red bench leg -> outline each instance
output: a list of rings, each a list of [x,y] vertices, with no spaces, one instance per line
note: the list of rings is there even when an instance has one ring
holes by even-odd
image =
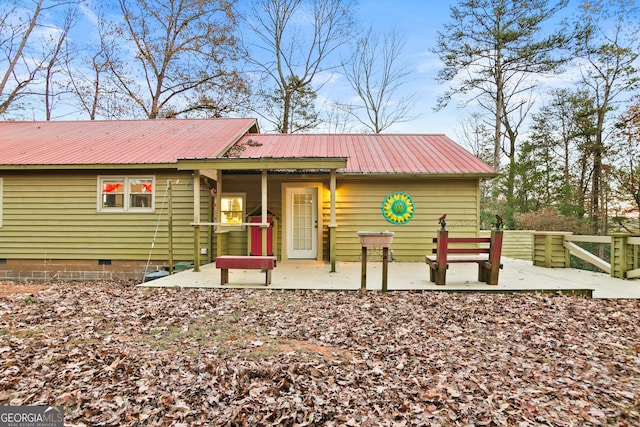
[[[228,269],[221,269],[221,285],[223,286],[228,283]]]
[[[497,285],[498,283],[499,271],[500,264],[492,261],[490,270],[487,271],[486,276],[486,282],[490,285]]]
[[[266,269],[266,279],[265,286],[268,286],[271,282],[271,274],[272,270],[268,269]]]
[[[501,254],[503,238],[503,230],[494,230],[491,232],[490,255],[489,253],[490,270],[486,271],[485,276],[486,282],[491,285],[497,285],[499,276]]]
[[[445,263],[445,267],[439,267],[436,271],[436,277],[435,284],[438,285],[445,285],[446,283],[446,272],[447,268]]]
[[[478,265],[478,281],[483,282],[487,282],[489,278],[488,271],[488,270],[485,265],[484,262],[479,262]]]

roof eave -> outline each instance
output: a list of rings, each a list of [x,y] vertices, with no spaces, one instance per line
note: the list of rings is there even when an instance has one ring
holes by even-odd
[[[216,159],[183,159],[178,161],[178,170],[220,169],[221,170],[252,170],[275,169],[342,169],[346,167],[347,162],[347,158],[220,158]]]
[[[19,171],[30,170],[82,170],[111,169],[115,170],[130,169],[177,169],[176,163],[116,163],[114,164],[34,164],[0,165],[0,170],[15,170]]]
[[[497,177],[498,173],[472,172],[450,173],[381,173],[375,172],[371,173],[351,172],[337,172],[342,176],[346,176],[356,178],[388,178],[392,176],[394,177],[411,178],[418,178],[422,179],[426,178],[449,179],[491,179]]]

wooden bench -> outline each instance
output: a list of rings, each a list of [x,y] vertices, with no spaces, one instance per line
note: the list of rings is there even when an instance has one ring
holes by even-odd
[[[437,245],[433,251],[434,255],[427,255],[425,259],[430,269],[430,280],[437,285],[446,285],[446,273],[449,263],[478,263],[478,280],[493,285],[498,285],[499,270],[504,266],[500,263],[503,235],[503,230],[492,230],[490,237],[458,237],[452,238],[448,236],[448,230],[442,229],[438,231],[438,237],[432,240]],[[489,243],[489,247],[480,247],[476,245]],[[463,256],[449,256],[453,254],[461,255]],[[470,244],[477,247],[469,247]]]
[[[271,282],[271,272],[276,266],[276,256],[245,256],[226,255],[222,256],[218,256],[215,261],[216,263],[216,268],[221,269],[221,285],[223,286],[229,282],[229,269],[255,269],[264,270],[266,273],[265,286],[268,286]]]

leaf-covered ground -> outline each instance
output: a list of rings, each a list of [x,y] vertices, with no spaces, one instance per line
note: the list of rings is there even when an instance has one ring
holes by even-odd
[[[411,425],[444,426],[557,426],[640,425],[640,302],[636,300],[595,300],[574,296],[519,294],[453,294],[429,292],[355,292],[140,288],[128,283],[54,283],[36,292],[0,294],[0,405],[65,405],[65,421],[70,425],[298,425],[396,426]]]

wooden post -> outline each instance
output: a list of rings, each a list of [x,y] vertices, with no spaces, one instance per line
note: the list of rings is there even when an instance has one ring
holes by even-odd
[[[223,188],[222,177],[222,173],[221,171],[217,174],[216,189],[216,195],[214,199],[214,222],[221,222],[221,201]],[[223,248],[223,240],[225,235],[218,231],[222,231],[220,226],[214,226],[214,233],[216,237],[216,256],[224,255]]]
[[[330,272],[336,272],[336,230],[337,226],[336,219],[336,169],[331,169],[330,174],[330,213],[329,236],[329,246],[330,254],[329,252],[330,264]]]
[[[436,285],[446,285],[447,260],[448,236],[448,231],[445,229],[438,230],[437,243],[437,249],[436,270],[435,281]]]
[[[361,259],[362,263],[361,268],[361,291],[366,289],[366,281],[367,259],[367,247],[363,246],[362,249],[362,254]]]
[[[261,187],[262,200],[261,215],[261,224],[267,224],[267,199],[268,201],[267,192],[267,170],[263,168],[262,172]],[[261,232],[262,240],[261,255],[264,256],[268,255],[267,250],[267,237],[268,225],[262,225],[261,226]],[[274,255],[275,255],[277,249],[273,247]]]
[[[207,248],[206,263],[211,263],[213,259],[213,253],[214,231],[215,231],[214,226],[207,226],[206,234],[207,238]],[[207,220],[209,222],[215,222],[215,211],[214,213],[216,199],[214,194],[212,194],[213,190],[210,190],[208,199]]]
[[[490,240],[491,238],[490,246],[491,250],[490,251],[488,260],[491,266],[490,271],[485,273],[489,276],[484,278],[487,283],[491,285],[497,285],[499,277],[500,263],[503,239],[503,230],[492,230]]]
[[[200,248],[201,242],[200,229],[200,225],[196,225],[200,223],[200,175],[199,171],[194,171],[193,178],[193,190],[194,222],[196,224],[194,227],[194,269],[195,273],[200,271]]]
[[[168,234],[167,238],[168,256],[169,270],[169,274],[173,274],[173,266],[174,262],[173,259],[172,228],[173,230],[172,223],[173,218],[172,207],[172,192],[171,181],[170,178],[167,182],[168,204]]]
[[[533,247],[533,265],[551,268],[565,268],[570,267],[570,255],[569,250],[564,247],[564,242],[565,236],[571,235],[571,232],[534,232],[533,235],[534,242]]]
[[[634,245],[629,244],[629,238],[634,237],[635,236],[625,233],[611,233],[611,265],[610,276],[625,279],[627,278],[627,272],[637,268],[637,254]]]
[[[382,292],[387,292],[387,283],[388,269],[389,247],[385,246],[383,249],[382,262],[383,260],[382,277]]]

